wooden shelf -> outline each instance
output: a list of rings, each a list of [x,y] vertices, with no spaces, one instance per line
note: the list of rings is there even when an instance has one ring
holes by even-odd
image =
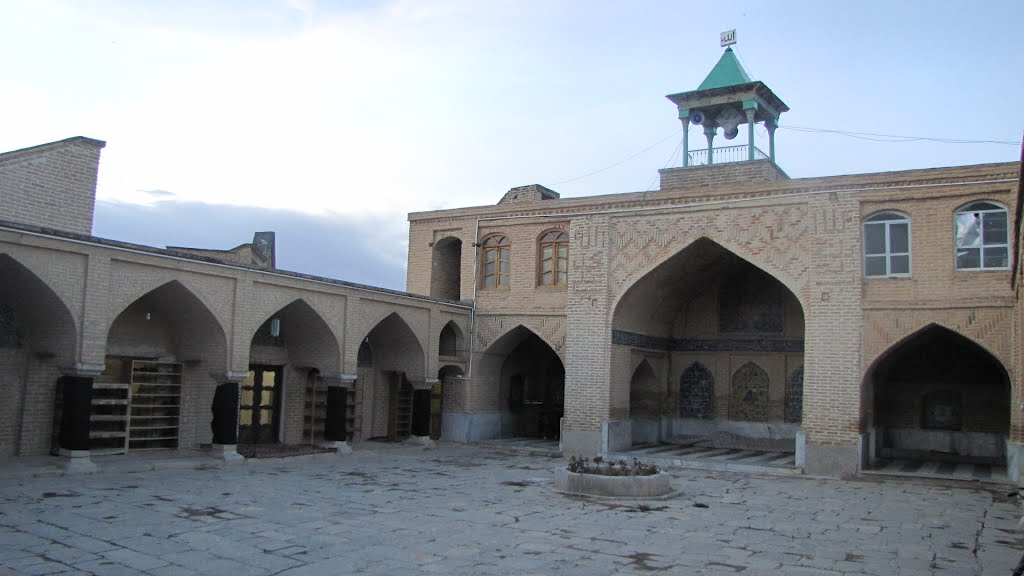
[[[115,357],[108,357],[106,371],[93,385],[92,413],[90,420],[90,450],[98,454],[116,454],[128,451],[177,448],[178,442],[182,364],[173,362],[163,362]]]

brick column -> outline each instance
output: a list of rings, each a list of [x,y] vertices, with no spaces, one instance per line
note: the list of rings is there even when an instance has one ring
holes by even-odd
[[[570,253],[566,337],[566,371],[563,430],[561,442],[563,452],[567,454],[593,456],[602,450],[602,427],[608,422],[611,410],[610,396],[611,314],[609,302],[609,256],[608,233],[609,221],[607,216],[588,216],[574,219],[570,226]]]
[[[862,379],[861,358],[863,326],[863,312],[860,306],[862,284],[861,275],[860,228],[859,204],[853,197],[845,195],[817,196],[809,201],[810,231],[808,240],[810,285],[805,302],[805,372],[802,426],[806,434],[805,469],[809,474],[845,477],[857,473],[862,412],[860,404]]]
[[[323,446],[334,450],[339,454],[350,454],[352,450],[347,443],[347,424],[348,396],[349,388],[355,386],[357,379],[356,374],[342,374],[337,376],[320,378],[328,385],[325,428],[325,442]]]
[[[227,461],[237,461],[245,459],[237,451],[239,399],[239,383],[248,376],[248,372],[227,371],[223,374],[213,376],[222,382],[217,386],[213,401],[211,426],[213,434],[212,451],[214,455]]]

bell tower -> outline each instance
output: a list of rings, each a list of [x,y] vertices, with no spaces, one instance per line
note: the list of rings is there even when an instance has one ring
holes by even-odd
[[[790,109],[762,82],[752,80],[739,61],[731,46],[735,43],[735,30],[722,33],[721,45],[726,48],[718,62],[696,90],[668,95],[668,99],[676,104],[683,127],[683,167],[696,165],[764,159],[775,161],[774,135],[780,115]],[[748,142],[745,151],[743,146],[720,148],[716,159],[713,141],[720,127],[723,131],[723,135],[728,141],[736,137],[742,124],[747,124]],[[689,147],[689,131],[691,124],[703,126],[708,145],[706,150],[691,151]],[[754,128],[756,123],[763,123],[769,134],[769,150],[767,155],[755,147]]]

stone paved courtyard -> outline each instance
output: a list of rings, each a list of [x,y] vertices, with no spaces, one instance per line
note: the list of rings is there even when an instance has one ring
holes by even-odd
[[[7,476],[0,479],[0,574],[276,574],[292,576],[330,574],[732,574],[855,575],[1009,575],[1021,557],[1022,539],[1017,529],[1018,506],[1002,486],[905,480],[845,481],[675,470],[673,485],[684,493],[668,501],[610,502],[564,496],[551,490],[552,469],[562,460],[534,456],[501,454],[482,447],[442,445],[438,450],[367,443],[349,457],[325,456],[261,461],[232,466],[40,478]]]

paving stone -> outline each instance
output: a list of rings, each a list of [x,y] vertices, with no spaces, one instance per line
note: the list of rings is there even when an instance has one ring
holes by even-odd
[[[648,503],[594,501],[555,494],[547,483],[523,482],[528,478],[550,478],[555,462],[548,458],[495,454],[482,447],[443,445],[430,453],[386,444],[328,460],[281,461],[203,470],[165,469],[75,477],[0,477],[0,572],[26,573],[26,565],[38,572],[168,576],[215,573],[308,575],[330,573],[377,574],[647,574],[651,573],[773,575],[1008,574],[1020,559],[1024,535],[1016,528],[1021,509],[1005,498],[1005,490],[982,485],[902,480],[841,481],[790,477],[768,477],[695,470],[673,472],[675,487],[684,491],[684,497]],[[62,496],[39,498],[43,492]]]

